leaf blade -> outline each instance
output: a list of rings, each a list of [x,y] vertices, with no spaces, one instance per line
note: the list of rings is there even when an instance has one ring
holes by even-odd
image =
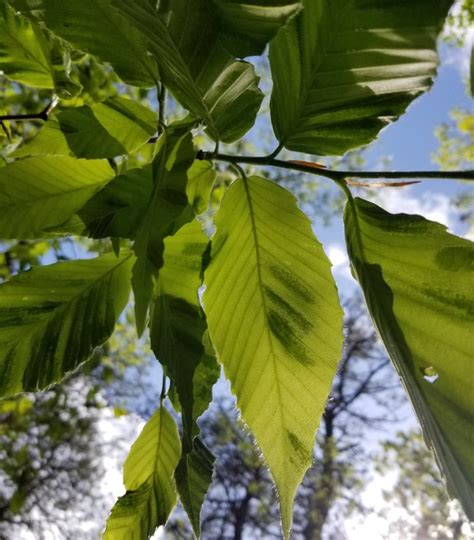
[[[0,237],[5,238],[36,238],[48,235],[47,230],[63,223],[82,207],[81,206],[113,178],[114,172],[106,161],[94,160],[88,161],[78,160],[68,157],[33,157],[17,161],[0,168]]]
[[[471,242],[448,234],[443,226],[420,217],[404,214],[390,214],[379,207],[361,199],[355,199],[353,207],[347,207],[345,215],[346,235],[351,262],[363,289],[370,312],[393,362],[401,376],[422,426],[425,438],[434,451],[441,468],[447,479],[449,491],[461,500],[469,517],[473,515],[472,499],[474,480],[474,465],[471,454],[470,427],[474,413],[474,398],[465,391],[465,381],[470,378],[472,345],[469,335],[473,320],[472,267],[474,259],[474,248]]]
[[[103,344],[112,333],[116,320],[127,303],[129,295],[129,282],[132,259],[130,252],[118,259],[112,254],[89,260],[80,260],[39,267],[15,277],[0,286],[0,394],[4,395],[41,388],[58,381],[68,371],[74,369],[91,355],[95,347]]]
[[[157,84],[157,67],[147,54],[146,44],[142,37],[130,23],[113,8],[110,0],[86,0],[79,2],[72,0],[10,0],[11,5],[19,12],[33,21],[44,25],[57,35],[72,44],[74,48],[91,54],[106,62],[110,62],[114,69],[124,82],[136,86],[150,87]]]
[[[62,156],[74,156],[78,158],[93,159],[111,158],[131,153],[137,150],[149,140],[156,130],[156,114],[147,108],[131,100],[116,96],[101,103],[64,110],[50,117],[47,122],[34,138],[26,142],[11,155],[15,157],[51,155]]]
[[[179,437],[176,424],[170,413],[161,405],[147,423],[132,447],[124,465],[124,483],[127,490],[126,494],[118,499],[112,510],[107,522],[107,526],[103,536],[103,540],[112,540],[134,538],[146,539],[152,536],[157,527],[165,524],[177,501],[174,472],[179,460],[181,451]]]
[[[341,155],[351,148],[367,144],[375,138],[380,130],[402,114],[411,101],[430,87],[437,67],[436,38],[452,2],[448,0],[434,4],[429,0],[415,2],[379,1],[368,3],[361,0],[304,0],[304,11],[281,31],[270,45],[270,60],[274,86],[271,101],[271,113],[273,126],[278,139],[288,149],[318,155]]]
[[[291,523],[292,503],[297,485],[310,464],[315,432],[327,398],[340,355],[342,342],[342,315],[328,261],[313,234],[308,220],[297,207],[294,198],[285,190],[269,181],[256,177],[234,182],[225,195],[216,218],[217,230],[213,242],[210,264],[205,274],[206,289],[203,298],[211,338],[227,376],[230,380],[243,418],[252,430],[275,480],[280,496],[284,533],[288,534]],[[323,286],[317,290],[313,282]],[[285,223],[279,218],[285,214]],[[324,321],[334,322],[333,327]]]

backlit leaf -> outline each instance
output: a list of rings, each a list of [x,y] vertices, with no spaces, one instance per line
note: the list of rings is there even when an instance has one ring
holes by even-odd
[[[219,26],[215,8],[206,0],[180,0],[164,4],[158,13],[147,0],[136,0],[132,3],[128,0],[112,0],[113,4],[132,22],[148,41],[150,50],[158,63],[161,79],[177,100],[198,118],[202,118],[206,124],[212,137],[227,142],[232,142],[244,135],[253,124],[263,96],[258,87],[258,79],[252,65],[245,62],[235,60],[223,46],[218,38]],[[193,16],[188,16],[192,10]]]
[[[206,288],[203,299],[212,342],[231,384],[244,420],[251,429],[271,471],[279,493],[284,532],[287,537],[291,523],[292,506],[296,488],[310,464],[315,433],[322,414],[341,353],[342,337],[342,314],[328,260],[311,230],[310,222],[298,208],[292,195],[274,183],[257,177],[235,181],[225,195],[215,219],[216,231],[212,245],[211,262],[205,274]]]
[[[58,381],[67,373],[89,358],[95,347],[103,344],[112,333],[116,320],[127,303],[129,296],[132,255],[128,253],[119,258],[111,254],[88,260],[79,260],[35,268],[28,272],[23,273],[0,285],[0,396],[26,391],[33,391]]]
[[[90,198],[113,178],[114,173],[107,161],[92,161],[78,160],[68,157],[34,157],[17,161],[0,168],[0,238],[37,238],[45,235],[45,231],[66,221]]]
[[[103,540],[115,540],[146,539],[153,535],[157,527],[165,524],[177,500],[174,472],[179,461],[181,452],[179,437],[175,422],[167,410],[162,405],[154,414],[147,423],[132,447],[124,465],[124,483],[127,490],[126,494],[118,499],[107,522],[107,527],[103,536]]]
[[[267,43],[272,39],[279,29],[302,9],[302,2],[297,0],[212,0],[218,13],[220,26],[219,38],[226,48],[233,54],[240,57],[262,54]]]
[[[124,81],[132,85],[149,87],[155,85],[157,80],[157,72],[156,63],[148,56],[146,44],[139,32],[118,12],[112,8],[110,0],[9,0],[10,4],[18,11],[33,21],[43,24],[57,35],[72,44],[73,48],[95,55],[102,61],[110,62],[117,73]]]
[[[38,88],[52,89],[54,85],[50,63],[47,53],[47,41],[42,31],[25,18],[15,13],[5,0],[0,0],[0,71],[12,80]]]
[[[156,114],[147,108],[132,100],[120,97],[116,97],[93,105],[67,109],[51,116],[36,136],[31,140],[22,145],[12,156],[18,157],[23,156],[48,155],[71,156],[91,159],[110,158],[134,152],[147,142],[156,131],[157,120]]]
[[[465,387],[472,378],[474,303],[474,246],[472,242],[447,233],[444,226],[415,215],[391,214],[379,207],[361,199],[356,199],[353,206],[347,206],[345,216],[346,234],[351,262],[355,273],[363,289],[370,312],[393,362],[403,381],[419,419],[427,442],[433,449],[453,495],[460,499],[469,518],[474,519],[474,463],[472,449],[472,423],[474,419],[474,394]]]
[[[341,155],[348,150],[371,142],[382,128],[399,117],[414,98],[429,88],[437,68],[436,38],[453,0],[418,0],[410,1],[386,0],[303,0],[305,10],[280,32],[270,45],[270,60],[274,85],[271,103],[272,123],[278,139],[287,149],[319,155]]]
[[[194,441],[192,451],[182,457],[175,473],[175,478],[181,502],[187,513],[196,537],[200,538],[200,514],[203,503],[210,484],[212,480],[213,468],[215,458],[198,437]]]
[[[146,325],[148,307],[151,300],[154,287],[154,282],[163,263],[164,238],[173,234],[185,223],[194,218],[192,209],[188,203],[186,192],[187,178],[187,172],[194,159],[194,153],[191,134],[182,135],[170,133],[164,133],[160,139],[158,151],[152,166],[153,188],[136,235],[134,250],[138,260],[134,266],[132,282],[135,298],[135,309],[137,328],[139,335],[143,332]]]

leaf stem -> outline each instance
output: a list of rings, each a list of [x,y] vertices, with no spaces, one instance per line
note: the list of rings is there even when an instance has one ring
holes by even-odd
[[[346,178],[357,179],[401,179],[406,178],[429,179],[448,179],[467,180],[474,181],[474,170],[456,171],[350,171],[316,168],[314,166],[280,160],[269,156],[258,157],[217,154],[199,151],[196,159],[209,160],[217,160],[235,164],[240,163],[252,164],[258,166],[269,166],[311,174],[325,177],[337,182],[345,181]]]

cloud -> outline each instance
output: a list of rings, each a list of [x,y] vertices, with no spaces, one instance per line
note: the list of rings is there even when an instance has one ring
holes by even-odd
[[[332,271],[334,277],[337,283],[344,289],[349,285],[353,285],[356,283],[351,273],[348,255],[345,247],[338,243],[333,243],[328,245],[325,251],[333,266]]]
[[[397,213],[418,214],[432,221],[436,221],[445,225],[454,233],[457,225],[456,214],[453,208],[449,197],[441,193],[435,193],[428,191],[418,196],[409,193],[408,188],[400,189],[387,190],[380,192],[376,203],[380,204],[383,208],[392,213]]]

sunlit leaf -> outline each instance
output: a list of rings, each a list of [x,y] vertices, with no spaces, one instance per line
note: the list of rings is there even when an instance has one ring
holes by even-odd
[[[138,229],[134,246],[137,261],[134,267],[132,282],[135,298],[135,311],[138,334],[142,333],[146,325],[148,307],[152,297],[154,282],[163,263],[164,238],[173,234],[185,223],[193,218],[192,209],[188,203],[186,192],[187,178],[187,172],[194,159],[194,153],[191,136],[188,132],[184,135],[164,133],[160,139],[158,152],[152,166],[153,187]]]
[[[175,478],[181,501],[187,513],[195,534],[199,539],[200,533],[200,514],[203,503],[210,484],[212,480],[213,468],[215,458],[202,442],[199,438],[194,439],[193,448],[191,452],[183,456],[175,472]]]
[[[472,451],[472,423],[474,419],[474,394],[467,389],[468,381],[472,380],[472,370],[474,307],[474,246],[472,242],[447,233],[444,226],[415,215],[391,214],[379,207],[361,199],[356,199],[353,206],[347,206],[345,217],[347,243],[353,269],[363,289],[369,309],[390,356],[405,385],[421,424],[426,441],[433,449],[453,495],[460,499],[469,518],[474,518],[474,463]]]
[[[292,506],[296,488],[310,464],[314,439],[341,353],[342,337],[342,314],[328,260],[311,230],[310,222],[298,208],[292,195],[274,183],[257,177],[236,181],[225,194],[215,221],[217,230],[213,239],[211,261],[205,276],[204,304],[213,345],[229,379],[243,418],[251,429],[270,469],[279,492],[284,532],[287,537],[291,523]]]
[[[207,326],[198,298],[198,289],[202,281],[201,275],[204,255],[208,245],[208,240],[199,223],[194,221],[185,225],[173,236],[165,239],[164,263],[160,271],[158,282],[155,289],[150,330],[151,346],[156,356],[163,365],[177,390],[183,415],[183,425],[186,449],[191,450],[192,439],[196,433],[194,423],[197,417],[193,413],[193,379],[195,371],[201,360],[206,355],[203,339]]]
[[[127,490],[126,494],[118,499],[107,522],[107,527],[103,536],[103,540],[115,540],[146,539],[152,536],[157,527],[165,524],[177,500],[174,472],[179,461],[181,452],[179,437],[175,422],[167,410],[162,405],[154,414],[147,423],[132,447],[124,465],[124,483]]]
[[[43,24],[56,34],[70,43],[77,49],[95,55],[102,61],[110,62],[117,73],[124,81],[132,85],[150,87],[157,83],[157,72],[156,63],[148,56],[145,40],[135,28],[118,12],[112,8],[110,0],[9,0],[10,4],[18,11],[32,20]]]
[[[112,0],[113,5],[117,7],[136,27],[148,41],[150,50],[158,62],[161,78],[165,85],[182,104],[197,117],[204,120],[212,137],[227,142],[231,142],[243,136],[253,124],[263,96],[258,87],[258,79],[252,65],[245,62],[235,60],[221,43],[218,36],[219,26],[215,8],[206,0],[188,0],[162,4],[158,13],[147,0],[135,0],[133,4],[126,0]],[[193,16],[188,16],[192,10]]]
[[[188,178],[187,193],[189,201],[197,215],[201,214],[208,209],[211,191],[216,175],[215,170],[211,162],[206,161],[196,160],[188,172]]]
[[[110,158],[134,152],[147,142],[155,132],[157,123],[156,114],[142,105],[129,99],[116,97],[94,105],[68,109],[51,116],[36,136],[13,153],[14,157],[44,155],[75,156],[79,158],[97,159],[102,158]]]
[[[42,31],[25,18],[15,13],[13,9],[9,7],[5,0],[0,0],[0,71],[12,80],[38,88],[52,89],[54,85],[50,61],[47,54],[48,44]]]
[[[453,0],[434,1],[430,0],[405,1],[393,0],[303,0],[304,11],[282,30],[270,45],[270,60],[274,85],[271,103],[272,123],[278,139],[287,149],[319,155],[341,155],[348,150],[371,142],[382,128],[399,117],[414,98],[429,88],[437,68],[436,38]]]
[[[302,2],[298,0],[247,0],[243,1],[235,0],[212,0],[219,17],[220,28],[219,37],[224,46],[233,54],[240,57],[262,54],[267,43],[273,38],[277,31],[302,9]]]
[[[36,238],[46,235],[46,230],[64,222],[80,209],[82,205],[113,178],[114,173],[107,161],[92,161],[78,160],[68,157],[35,157],[17,161],[0,168],[0,238]]]
[[[164,262],[155,291],[150,328],[151,346],[177,391],[183,424],[183,456],[176,471],[176,480],[181,500],[195,531],[198,535],[200,510],[212,477],[212,466],[214,458],[201,442],[194,438],[198,433],[197,419],[207,407],[212,398],[212,387],[219,375],[216,359],[207,353],[204,340],[207,326],[198,298],[198,289],[202,281],[203,258],[208,246],[208,240],[199,223],[195,221],[185,225],[173,236],[165,240]]]
[[[130,272],[133,259],[129,252],[118,259],[112,254],[88,260],[79,260],[35,268],[13,278],[8,282],[0,285],[0,396],[7,395],[26,390],[33,391],[58,381],[67,373],[89,358],[95,348],[105,342],[112,333],[116,320],[128,301],[130,286]]]

